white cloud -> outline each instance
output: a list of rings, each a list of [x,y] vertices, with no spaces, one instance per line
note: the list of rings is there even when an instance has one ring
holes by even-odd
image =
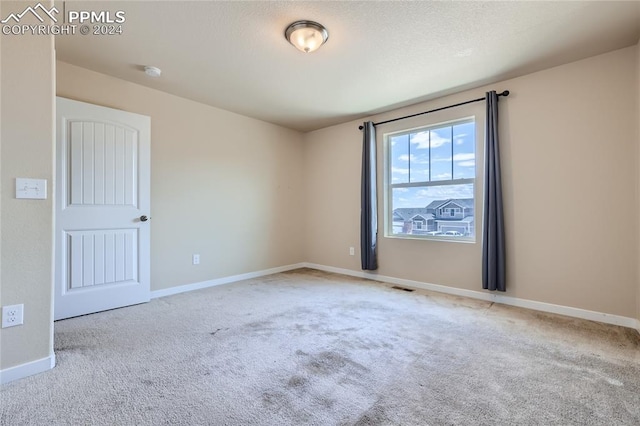
[[[419,132],[411,135],[411,143],[418,145],[417,149],[429,149],[429,131],[425,131],[423,132]],[[431,132],[431,148],[437,148],[452,141],[448,138],[444,138],[440,136],[435,132]]]
[[[440,180],[451,179],[452,177],[451,173],[442,173],[434,176],[434,177],[436,180]]]
[[[428,149],[429,147],[429,134],[428,130],[423,132],[419,132],[411,135],[411,143],[418,144],[418,148],[424,148]]]
[[[407,188],[394,188],[394,192],[398,192],[402,193],[409,192],[409,189]]]
[[[392,173],[396,173],[400,174],[405,175],[409,173],[409,169],[407,168],[402,168],[392,167]]]
[[[449,143],[452,141],[448,138],[444,138],[438,135],[437,133],[431,132],[431,148],[437,148],[447,143]]]
[[[453,156],[453,160],[456,161],[461,161],[474,160],[475,158],[475,153],[459,153],[461,154],[456,154]]]
[[[398,155],[398,160],[403,161],[412,161],[412,163],[415,159],[415,157],[413,154],[409,155],[403,154],[399,156]]]
[[[462,161],[455,164],[459,165],[457,166],[464,167],[474,167],[475,165],[475,161]]]
[[[466,133],[462,133],[454,136],[455,142],[456,145],[460,145],[464,144],[465,140],[464,139],[470,135]],[[473,138],[473,136],[471,140],[472,142]]]
[[[429,158],[428,154],[424,154],[417,156],[415,156],[412,154],[411,162],[414,164],[429,164]]]
[[[451,157],[448,157],[444,158],[436,158],[432,159],[432,162],[451,162]]]

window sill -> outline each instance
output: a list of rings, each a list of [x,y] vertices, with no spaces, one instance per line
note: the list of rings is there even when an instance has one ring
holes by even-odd
[[[476,242],[475,238],[463,237],[453,237],[431,236],[424,236],[402,235],[393,235],[385,234],[384,238],[392,239],[407,240],[437,241],[440,242],[448,242],[470,244],[475,244]]]

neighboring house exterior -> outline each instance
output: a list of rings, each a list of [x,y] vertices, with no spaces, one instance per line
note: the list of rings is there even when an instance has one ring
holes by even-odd
[[[453,231],[458,232],[465,236],[475,236],[474,206],[474,199],[448,199],[446,200],[437,200],[432,202],[424,208],[398,208],[393,210],[393,233],[398,233],[420,235],[431,235]]]

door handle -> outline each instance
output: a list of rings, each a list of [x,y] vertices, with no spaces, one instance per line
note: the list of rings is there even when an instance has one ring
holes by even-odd
[[[140,216],[139,220],[142,222],[145,222],[149,220],[149,218],[145,215],[141,215],[143,216]]]

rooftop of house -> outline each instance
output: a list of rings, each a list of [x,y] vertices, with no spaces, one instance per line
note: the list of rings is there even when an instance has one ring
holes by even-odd
[[[416,215],[420,215],[425,219],[433,219],[433,214],[427,212],[427,208],[398,208],[393,211],[394,215],[398,215],[405,221],[413,219]]]
[[[470,198],[466,198],[464,199],[453,199],[439,200],[435,200],[425,207],[428,209],[436,209],[441,207],[451,202],[452,202],[463,208],[474,208],[474,199]]]

